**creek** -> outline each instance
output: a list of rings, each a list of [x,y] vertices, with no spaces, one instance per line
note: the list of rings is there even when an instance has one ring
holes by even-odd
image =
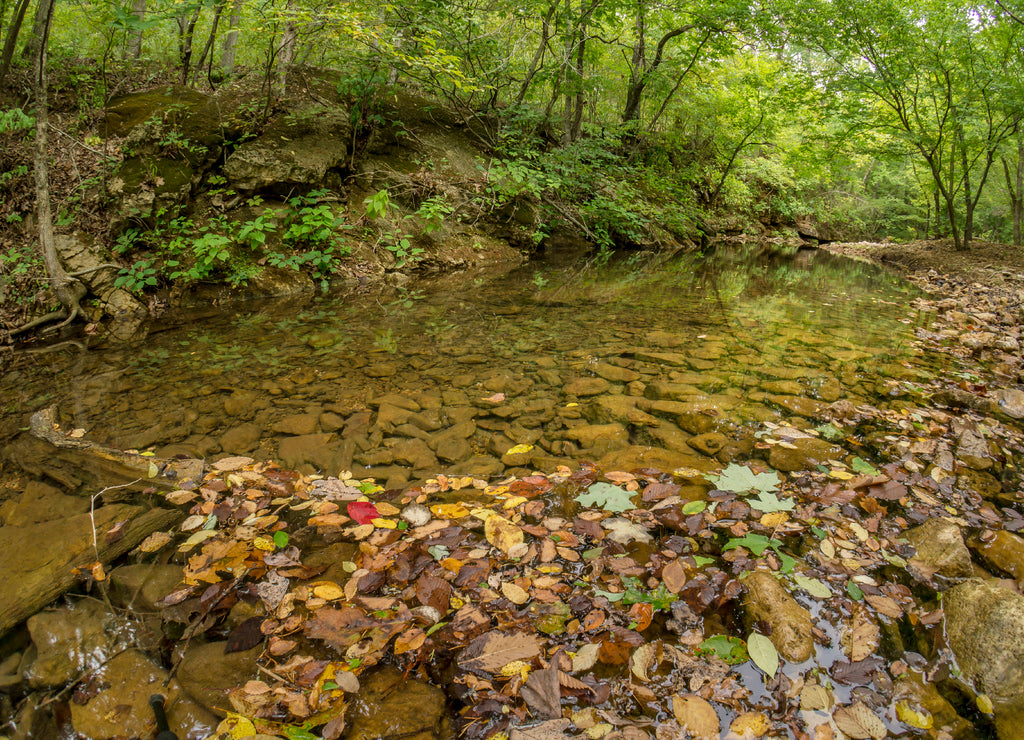
[[[662,259],[639,254],[585,267],[552,259],[504,269],[417,279],[382,289],[368,287],[288,302],[229,306],[222,310],[164,316],[143,343],[22,356],[0,381],[5,484],[12,500],[31,477],[66,483],[68,477],[46,478],[46,460],[19,460],[17,442],[30,412],[56,404],[64,427],[109,447],[216,460],[229,455],[276,461],[305,475],[371,477],[390,491],[426,484],[441,473],[493,482],[575,469],[588,460],[604,471],[676,471],[682,498],[704,499],[710,485],[699,475],[755,459],[797,479],[803,470],[846,481],[852,453],[869,469],[909,457],[902,438],[877,418],[905,418],[908,432],[927,426],[931,392],[950,383],[984,383],[990,370],[966,356],[935,351],[921,338],[932,317],[916,288],[884,270],[816,250],[784,256],[757,250],[721,252],[709,260],[686,255]],[[817,651],[822,670],[840,658],[838,620],[849,616],[809,602],[832,647]],[[1018,485],[1008,471],[999,478],[989,464],[955,477],[958,487],[980,481],[995,494]],[[774,691],[749,664],[740,674],[756,703]],[[822,419],[852,417],[858,409],[872,409],[861,424],[828,428]],[[750,511],[732,493],[719,498],[722,510],[741,518]],[[909,597],[910,589],[879,591],[867,576],[868,595]],[[694,536],[705,525],[679,519],[671,527]],[[730,630],[739,617],[727,615],[706,622]],[[931,510],[925,505],[903,514],[919,524]],[[891,732],[907,729],[892,711],[884,719]],[[801,552],[803,533],[786,546]],[[610,704],[622,709],[630,703],[613,695]],[[628,551],[640,563],[653,554]],[[748,561],[726,557],[738,569]],[[899,627],[887,639],[899,641]]]

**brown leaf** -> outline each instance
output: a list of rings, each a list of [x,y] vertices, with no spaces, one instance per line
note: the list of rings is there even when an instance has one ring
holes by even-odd
[[[451,587],[448,582],[429,573],[425,573],[416,580],[416,596],[421,604],[437,609],[439,613],[444,614],[448,612],[451,593]]]
[[[556,719],[561,717],[561,696],[559,672],[555,666],[551,666],[545,669],[532,672],[527,679],[526,683],[520,691],[522,697],[537,716],[543,719]]]
[[[680,560],[676,559],[666,564],[662,570],[661,576],[667,590],[671,593],[676,594],[685,586],[687,580],[684,566]]]
[[[842,641],[845,652],[854,663],[864,660],[878,648],[880,640],[880,631],[878,625],[863,606],[858,606],[855,610],[850,625],[843,632]]]
[[[887,730],[881,719],[866,705],[859,701],[850,706],[837,709],[833,714],[836,726],[843,732],[856,740],[862,740],[869,738],[876,740],[884,740],[887,736]]]
[[[262,642],[264,638],[261,630],[261,626],[265,618],[261,616],[254,616],[246,620],[236,627],[228,636],[224,650],[225,654],[249,650]]]
[[[461,668],[486,677],[498,672],[505,665],[516,660],[528,660],[540,654],[541,646],[536,636],[524,634],[506,634],[496,630],[491,631],[474,639],[460,655],[458,661]]]
[[[673,714],[680,725],[698,738],[718,738],[720,733],[720,722],[714,709],[707,701],[696,695],[690,695],[684,698],[674,694],[672,698]]]
[[[565,740],[566,734],[572,724],[569,719],[552,719],[536,726],[525,728],[511,728],[509,740]]]

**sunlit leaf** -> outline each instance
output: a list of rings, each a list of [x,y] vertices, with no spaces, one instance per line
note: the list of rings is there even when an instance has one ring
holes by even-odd
[[[774,645],[769,638],[753,631],[747,639],[747,649],[751,658],[756,665],[767,674],[770,679],[775,677],[779,667],[779,655]]]
[[[583,506],[600,508],[612,512],[619,512],[628,511],[636,508],[631,499],[632,493],[621,488],[604,482],[598,482],[589,486],[588,491],[577,496],[575,500]]]
[[[751,491],[757,491],[761,493],[776,491],[781,481],[777,473],[773,472],[767,473],[755,473],[749,468],[743,465],[731,463],[719,475],[705,474],[706,478],[712,482],[718,490],[729,491],[737,493],[743,493]]]
[[[796,575],[793,577],[795,583],[816,598],[823,599],[829,598],[833,595],[831,589],[823,582],[817,579],[801,575]]]

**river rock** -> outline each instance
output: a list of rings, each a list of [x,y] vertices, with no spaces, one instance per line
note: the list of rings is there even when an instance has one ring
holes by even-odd
[[[408,678],[393,667],[386,666],[360,679],[361,687],[346,715],[346,729],[343,740],[450,740],[454,738],[449,720],[444,693],[438,688],[420,680]]]
[[[466,439],[455,437],[448,437],[437,443],[435,451],[438,459],[451,463],[465,459],[471,456],[473,452],[472,447]]]
[[[220,439],[220,445],[222,449],[232,454],[241,455],[252,451],[258,446],[262,431],[259,425],[252,423],[246,423],[228,430]]]
[[[423,439],[410,438],[399,441],[393,448],[394,462],[405,464],[416,470],[428,470],[436,473],[438,462],[436,457]]]
[[[766,400],[771,403],[799,416],[810,418],[817,418],[822,417],[828,407],[826,403],[802,396],[796,395],[781,395],[769,394]]]
[[[577,442],[582,448],[599,450],[603,453],[609,450],[625,447],[629,444],[629,433],[624,425],[617,423],[586,425],[569,428],[563,434],[564,438]]]
[[[604,424],[617,423],[638,426],[656,426],[660,423],[657,418],[637,408],[638,398],[633,396],[617,395],[604,395],[597,398],[587,406],[583,415],[594,424]]]
[[[959,338],[960,344],[973,352],[977,352],[993,345],[997,336],[991,332],[968,332],[963,334]]]
[[[682,401],[692,400],[697,397],[701,397],[705,395],[696,385],[690,384],[658,381],[646,384],[643,395],[648,399],[655,401],[659,400]]]
[[[690,453],[693,449],[687,442],[693,436],[681,430],[673,424],[668,422],[663,422],[657,427],[648,428],[647,432],[650,436],[658,445],[667,449],[679,452]]]
[[[587,366],[594,374],[610,382],[627,383],[641,379],[641,375],[635,371],[627,368],[602,362],[598,362]]]
[[[988,441],[978,429],[971,425],[963,429],[958,438],[955,454],[963,464],[972,469],[981,471],[991,468],[994,462],[990,453]]]
[[[791,662],[799,663],[809,659],[815,653],[810,612],[798,604],[774,576],[764,571],[753,571],[742,580],[747,590],[743,600],[745,622],[750,628],[759,623],[769,624],[768,636],[781,656]]]
[[[953,705],[940,694],[933,683],[926,681],[922,675],[916,672],[908,671],[897,680],[893,692],[893,703],[905,701],[916,711],[924,710],[931,716],[932,726],[925,730],[925,736],[937,740],[943,737],[972,737],[973,726],[969,721],[958,715]]]
[[[23,493],[17,500],[6,501],[0,508],[0,518],[5,524],[13,526],[24,526],[86,512],[89,508],[89,501],[87,497],[66,495],[52,486],[36,481],[29,481],[25,486]]]
[[[83,598],[72,606],[40,612],[28,619],[27,626],[38,655],[28,669],[26,677],[33,688],[41,688],[59,686],[76,679],[83,670],[104,660],[109,654],[112,641],[106,635],[107,623],[111,618],[104,606],[98,602]]]
[[[319,433],[284,438],[279,443],[278,454],[286,468],[297,468],[308,463],[321,470],[327,469],[331,463],[332,450],[328,448],[329,443],[337,437],[332,433]]]
[[[272,427],[273,431],[282,434],[301,436],[315,434],[319,418],[319,412],[315,413],[308,413],[294,414],[286,416],[274,423]]]
[[[1014,419],[1024,419],[1024,391],[1016,389],[1000,389],[991,393],[991,397],[995,402],[999,410]]]
[[[630,471],[642,468],[651,468],[667,472],[682,468],[695,469],[706,473],[719,468],[717,461],[696,455],[654,447],[638,445],[633,445],[619,450],[615,450],[603,456],[598,462],[598,468],[607,471]]]
[[[153,613],[160,609],[157,603],[174,590],[181,583],[183,575],[181,567],[169,564],[163,565],[156,563],[140,563],[120,566],[110,572],[109,579],[115,601],[120,606]]]
[[[812,469],[830,459],[838,459],[846,453],[843,449],[824,440],[816,438],[807,437],[790,440],[791,447],[784,447],[780,445],[773,446],[769,454],[769,464],[777,470],[788,472]]]
[[[165,686],[167,671],[152,663],[140,650],[131,649],[119,654],[93,672],[95,679],[94,684],[103,687],[84,704],[70,703],[72,725],[79,734],[92,740],[111,740],[128,737],[151,737],[153,730],[153,712],[148,702],[151,695],[158,694],[166,697],[165,709],[170,729],[181,739],[204,738],[211,735],[217,724],[216,718],[184,693],[178,681],[172,680]]]
[[[226,694],[232,689],[259,676],[256,661],[263,651],[263,646],[259,645],[246,651],[225,653],[227,641],[206,643],[191,644],[181,658],[177,678],[191,697],[216,714],[222,716],[232,708]]]
[[[979,692],[987,694],[994,704],[996,729],[1000,738],[1007,740],[1019,738],[1024,716],[1024,595],[977,579],[970,579],[945,592],[943,600],[947,641],[965,678],[973,683]]]
[[[907,531],[905,535],[918,552],[909,562],[909,568],[928,580],[932,573],[950,579],[970,577],[973,573],[971,558],[960,529],[953,521],[941,518],[932,518],[922,524]]]
[[[269,403],[263,396],[255,391],[247,390],[234,390],[223,402],[225,414],[229,417],[247,419],[252,417],[257,411],[267,407]]]
[[[730,440],[724,434],[714,432],[704,434],[695,436],[688,440],[688,445],[699,452],[710,457],[716,456]]]
[[[571,381],[563,387],[563,392],[568,396],[582,397],[598,395],[608,392],[610,385],[608,381],[602,378],[596,377],[583,377]]]
[[[1018,581],[1024,581],[1024,538],[1005,530],[1000,530],[995,532],[993,537],[985,543],[979,540],[974,543],[974,549],[991,567],[1008,574]]]

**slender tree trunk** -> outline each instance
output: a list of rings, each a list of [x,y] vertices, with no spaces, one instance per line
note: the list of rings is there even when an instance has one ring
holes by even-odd
[[[522,105],[526,97],[533,79],[537,72],[542,61],[547,47],[550,40],[550,22],[557,8],[557,2],[553,2],[550,6],[546,15],[542,20],[541,39],[525,75],[515,102],[516,107]]]
[[[222,15],[226,0],[217,0],[214,9],[214,14],[211,25],[211,29],[206,43],[196,64],[197,73],[201,71],[212,48],[215,42],[219,23]]]
[[[38,0],[42,10],[36,15],[39,26],[36,30],[37,40],[33,83],[35,102],[36,136],[34,154],[34,168],[36,192],[36,210],[39,246],[46,270],[58,299],[67,312],[67,322],[78,315],[80,296],[72,287],[81,284],[69,275],[63,266],[56,249],[53,228],[48,177],[48,99],[46,66],[48,39],[55,0]]]
[[[41,38],[39,34],[45,23],[47,22],[45,17],[48,12],[52,12],[52,4],[41,0],[37,3],[32,35],[26,41],[22,51],[22,58],[34,62],[38,57]]]
[[[565,24],[566,28],[563,46],[562,74],[563,112],[563,125],[562,144],[571,143],[572,127],[572,86],[570,82],[572,71],[572,52],[575,40],[576,29],[572,21],[572,13],[571,0],[564,0]]]
[[[130,36],[128,53],[131,59],[136,60],[141,58],[143,35],[143,31],[140,30]],[[133,5],[133,12],[136,18],[140,23],[144,21],[147,10],[146,0],[134,0]]]
[[[8,27],[4,45],[0,59],[0,85],[1,87],[9,71],[13,59],[14,53],[27,10],[29,4],[29,0],[21,0],[15,8],[12,20]]]
[[[1018,141],[1017,148],[1016,177],[1016,196],[1013,206],[1013,224],[1014,246],[1022,246],[1022,214],[1024,214],[1024,141]]]
[[[8,4],[8,0],[0,0],[0,33],[1,35],[4,27],[4,21],[7,16]]]
[[[179,59],[181,74],[181,84],[186,87],[190,75],[191,65],[191,59],[193,51],[194,32],[203,7],[198,2],[190,19],[183,16],[178,16],[179,36]]]
[[[223,72],[227,75],[233,73],[235,62],[235,56],[238,34],[238,27],[240,23],[242,0],[234,0],[229,20],[229,28],[228,32],[225,36],[222,48],[222,56],[221,67]]]
[[[577,81],[577,86],[574,103],[571,140],[576,141],[580,137],[583,112],[585,105],[585,91],[583,85],[585,69],[584,65],[587,36],[587,25],[585,21],[580,24],[578,45],[576,51],[575,77]]]
[[[288,0],[285,12],[287,18],[281,41],[278,57],[277,78],[276,84],[279,95],[283,97],[286,93],[288,75],[294,59],[296,40],[296,26],[294,16],[294,0]]]

